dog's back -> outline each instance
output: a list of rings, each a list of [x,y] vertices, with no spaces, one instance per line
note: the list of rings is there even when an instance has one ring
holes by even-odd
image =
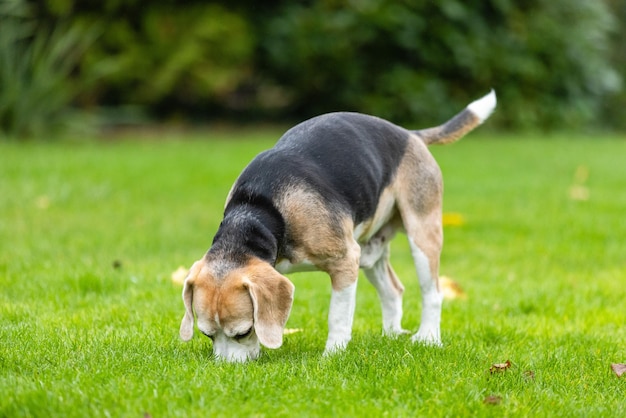
[[[492,90],[487,96],[473,102],[447,122],[437,127],[414,131],[409,131],[383,119],[358,113],[346,112],[331,113],[312,118],[297,125],[286,132],[273,148],[258,155],[241,174],[233,188],[227,204],[231,206],[240,202],[250,202],[263,196],[273,199],[289,184],[307,188],[318,193],[334,210],[349,214],[357,224],[373,215],[383,190],[388,186],[406,152],[408,143],[418,136],[426,145],[451,143],[459,139],[487,119],[495,107],[495,94]]]
[[[294,184],[316,191],[335,210],[350,214],[356,224],[371,216],[375,210],[381,193],[391,180],[405,152],[410,135],[406,130],[376,117],[355,113],[340,112],[323,115],[306,121],[286,132],[273,148],[261,154],[244,170],[237,183],[241,185],[247,184],[270,189],[256,192],[272,192],[288,184]],[[257,173],[271,173],[260,178]]]

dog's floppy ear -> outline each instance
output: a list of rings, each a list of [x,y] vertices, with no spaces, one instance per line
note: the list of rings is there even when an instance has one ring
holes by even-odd
[[[182,295],[185,308],[185,313],[181,323],[179,334],[181,339],[184,341],[189,341],[193,337],[194,329],[194,316],[192,304],[193,298],[193,280],[197,275],[201,266],[201,262],[197,261],[191,268],[185,280]]]
[[[254,314],[254,328],[261,344],[269,348],[277,348],[281,346],[283,341],[283,330],[289,316],[293,301],[295,286],[285,277],[272,268],[268,264],[266,268],[261,268],[257,270],[246,281],[253,304]]]

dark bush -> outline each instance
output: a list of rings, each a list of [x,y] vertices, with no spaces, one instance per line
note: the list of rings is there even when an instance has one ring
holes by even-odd
[[[411,1],[399,0],[238,1],[172,0],[105,0],[96,3],[70,0],[46,0],[28,3],[34,13],[23,29],[16,29],[1,16],[0,129],[21,134],[25,128],[45,132],[47,123],[65,120],[73,106],[112,116],[114,123],[125,122],[123,109],[141,109],[152,118],[209,120],[216,117],[294,120],[333,110],[354,110],[375,114],[407,125],[420,127],[439,123],[474,99],[495,87],[499,97],[499,110],[489,125],[507,128],[578,128],[590,126],[626,127],[626,94],[623,89],[626,30],[616,24],[626,18],[626,0],[470,0]],[[83,55],[87,42],[96,32],[100,36]],[[7,0],[1,5],[26,4],[26,0]],[[42,78],[39,63],[46,63],[49,74]],[[40,55],[55,53],[55,57],[33,59],[35,50]],[[14,35],[25,28],[29,35]],[[22,121],[29,116],[34,123]]]
[[[193,2],[182,7],[177,3],[160,1],[148,7],[143,3],[127,10],[125,16],[121,16],[123,8],[122,3],[108,11],[105,17],[107,32],[98,45],[90,50],[83,64],[83,71],[90,73],[104,72],[104,76],[91,92],[94,96],[85,100],[112,106],[133,104],[150,108],[158,114],[166,115],[181,111],[190,112],[206,110],[207,106],[236,107],[236,92],[253,71],[253,57],[254,43],[250,27],[243,17],[218,5]]]
[[[266,53],[265,67],[293,96],[292,110],[300,114],[311,114],[334,109],[353,109],[380,115],[397,121],[432,124],[447,118],[452,112],[492,87],[497,89],[501,104],[496,119],[502,127],[581,127],[595,120],[604,100],[619,89],[620,81],[610,62],[609,37],[616,24],[605,3],[585,0],[533,0],[522,2],[510,0],[414,2],[389,0],[348,1],[316,1],[310,6],[288,5],[284,12],[268,22],[261,46]]]
[[[626,22],[626,0],[607,0],[614,18],[619,24],[619,30],[612,33],[610,46],[611,52],[611,60],[619,74],[619,78],[622,84],[622,87],[617,94],[611,95],[604,103],[600,117],[603,127],[609,128],[626,130],[626,25],[623,24]]]

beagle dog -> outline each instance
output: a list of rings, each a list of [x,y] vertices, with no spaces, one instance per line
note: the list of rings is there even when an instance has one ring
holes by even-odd
[[[273,147],[254,158],[238,177],[226,200],[224,216],[208,252],[190,268],[182,294],[185,310],[180,329],[180,339],[187,341],[193,337],[195,312],[198,330],[212,340],[215,357],[233,362],[241,362],[259,357],[261,345],[273,349],[282,346],[283,333],[293,302],[294,286],[283,274],[297,271],[320,270],[329,274],[332,286],[328,322],[328,333],[324,355],[344,349],[351,338],[358,274],[360,267],[377,291],[381,303],[383,333],[391,336],[407,333],[401,326],[403,286],[389,263],[390,242],[397,231],[404,231],[408,237],[422,295],[421,325],[411,341],[440,345],[440,321],[443,296],[437,284],[442,240],[442,173],[426,145],[454,142],[486,120],[496,107],[495,92],[473,102],[449,121],[437,127],[414,131],[407,130],[380,118],[357,113],[341,112],[322,115],[303,122],[287,131]]]

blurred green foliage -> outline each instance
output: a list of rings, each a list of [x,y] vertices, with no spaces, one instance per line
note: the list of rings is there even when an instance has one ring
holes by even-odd
[[[76,0],[0,0],[0,4],[28,4],[38,25],[28,22],[28,37],[20,33],[27,29],[6,24],[7,14],[1,13],[2,71],[0,82],[0,131],[20,133],[29,131],[14,128],[24,119],[54,120],[33,105],[40,101],[43,80],[49,80],[47,114],[66,112],[71,106],[110,116],[109,123],[124,123],[124,108],[142,109],[149,117],[162,119],[209,120],[215,118],[293,120],[333,110],[352,110],[370,113],[413,126],[436,125],[492,87],[497,90],[501,107],[490,123],[501,128],[576,129],[591,127],[625,128],[626,29],[617,23],[626,19],[626,0],[527,0],[450,0],[430,1],[384,0],[250,1],[155,0],[148,3],[137,0],[104,0],[100,2],[80,2]],[[28,50],[57,55],[37,65]],[[88,33],[99,33],[98,39],[85,49]],[[38,79],[34,75],[42,65],[48,68]]]
[[[89,77],[73,78],[73,71],[79,62],[83,52],[93,39],[93,31],[76,24],[71,25],[66,22],[59,22],[54,28],[39,26],[32,9],[23,0],[1,0],[0,5],[0,135],[12,137],[51,136],[71,125],[75,125],[78,118],[75,111],[70,106],[86,85],[82,84]]]
[[[273,73],[279,75],[294,92],[296,109],[323,111],[326,107],[353,108],[396,120],[412,121],[419,117],[434,123],[448,118],[452,108],[458,108],[493,86],[498,92],[502,109],[495,117],[501,125],[511,127],[582,127],[594,121],[604,100],[620,89],[620,79],[610,60],[609,35],[617,25],[605,3],[582,0],[531,0],[522,2],[510,0],[465,1],[460,0],[422,1],[368,0],[346,2],[325,0],[308,7],[296,5],[285,8],[285,13],[271,21],[264,44]]]
[[[199,106],[227,106],[233,92],[250,77],[253,67],[254,42],[250,27],[243,17],[216,4],[191,4],[179,8],[177,3],[164,1],[151,3],[150,7],[132,2],[111,2],[108,8],[102,4],[104,16],[98,16],[99,10],[88,10],[92,19],[99,22],[104,20],[107,30],[100,42],[89,51],[82,64],[82,70],[87,73],[96,73],[104,69],[106,76],[102,78],[94,90],[87,93],[84,100],[111,106],[129,104],[145,106],[155,111],[169,113],[178,109],[192,111]]]

